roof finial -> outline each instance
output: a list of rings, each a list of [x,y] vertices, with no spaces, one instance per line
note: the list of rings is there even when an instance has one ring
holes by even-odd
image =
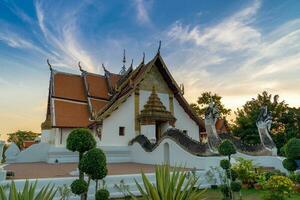
[[[133,66],[133,60],[132,58],[130,67],[132,68]]]
[[[81,72],[85,71],[82,69],[81,63],[79,60],[78,65],[79,69]]]
[[[49,59],[47,59],[47,63],[49,67],[50,71],[52,71],[53,70],[51,65],[49,61]]]
[[[125,68],[126,60],[126,52],[124,48],[123,55],[123,68]]]
[[[157,54],[160,54],[161,44],[161,40],[159,41],[159,45],[158,49]]]
[[[143,52],[143,56],[142,61],[143,65],[145,62],[145,52]]]

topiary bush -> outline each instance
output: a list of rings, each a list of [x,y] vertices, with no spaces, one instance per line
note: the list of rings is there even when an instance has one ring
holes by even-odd
[[[78,180],[73,181],[71,185],[71,189],[72,193],[77,194],[75,195],[80,195],[86,193],[88,190],[88,183],[84,180],[80,179],[76,179]]]
[[[236,181],[232,181],[234,182],[231,182],[231,187],[232,191],[237,192],[239,192],[241,189],[241,183]]]
[[[231,169],[229,170],[227,170],[226,173],[228,179],[230,179],[230,175],[231,176],[231,180],[234,181],[238,178],[238,174],[235,170]],[[231,171],[231,175],[230,173]]]
[[[104,189],[101,189],[97,191],[96,194],[96,198],[94,199],[99,200],[109,200],[109,195],[110,195],[108,190]]]
[[[231,165],[229,160],[225,159],[224,159],[220,161],[220,166],[225,170],[229,169]]]
[[[83,157],[79,164],[79,169],[81,170],[89,176],[94,180],[102,179],[107,175],[106,158],[106,157],[102,150],[98,148],[94,148],[90,150],[83,156]]]
[[[219,145],[218,149],[219,153],[224,156],[228,156],[230,158],[231,155],[236,153],[236,150],[232,142],[228,140],[225,140]]]
[[[80,162],[82,158],[84,153],[89,150],[95,147],[96,145],[96,141],[90,130],[85,128],[77,128],[79,129],[74,129],[69,135],[67,139],[67,144],[66,146],[68,150],[75,152],[75,151],[79,152],[79,162]],[[79,178],[82,179],[84,178],[84,174],[79,168]]]
[[[96,142],[90,130],[85,128],[81,128],[77,129],[74,129],[69,135],[67,139],[67,149],[74,152],[76,151],[80,153],[83,153],[95,147],[96,146]]]
[[[283,159],[282,165],[283,163],[284,168],[291,172],[295,171],[297,169],[297,165],[295,161],[296,160],[290,159],[289,158],[284,160]]]
[[[96,181],[95,190],[96,191],[98,191],[98,180],[100,180],[104,178],[107,174],[107,170],[106,157],[102,150],[98,148],[94,148],[85,153],[85,154],[82,158],[79,164],[79,169],[83,172],[87,174],[89,178]]]
[[[285,150],[285,154],[287,157],[287,158],[295,160],[300,159],[300,139],[294,138],[292,139],[290,139],[286,145]]]

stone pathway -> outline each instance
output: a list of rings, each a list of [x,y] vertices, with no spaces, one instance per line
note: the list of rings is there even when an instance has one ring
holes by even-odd
[[[42,178],[63,177],[73,177],[70,174],[71,171],[75,171],[77,168],[77,163],[54,164],[44,163],[20,163],[16,164],[9,164],[4,167],[5,170],[14,171],[15,175],[14,179],[29,179]],[[108,175],[134,174],[138,174],[142,171],[146,173],[154,172],[156,166],[152,165],[134,163],[112,163],[108,165]]]

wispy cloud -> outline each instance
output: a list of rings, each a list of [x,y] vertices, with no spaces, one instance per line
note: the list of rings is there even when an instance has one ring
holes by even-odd
[[[178,79],[186,84],[187,92],[187,97],[191,100],[195,101],[197,96],[203,91],[211,90],[224,96],[227,104],[232,107],[236,107],[242,105],[246,99],[240,97],[251,97],[264,90],[276,93],[284,94],[288,98],[297,92],[295,85],[297,81],[293,75],[295,73],[300,73],[300,44],[296,41],[300,41],[300,19],[290,21],[279,27],[267,34],[262,34],[260,30],[254,24],[256,18],[256,14],[260,8],[260,1],[254,1],[253,3],[216,24],[206,27],[195,25],[184,24],[178,21],[171,26],[166,32],[166,36],[169,41],[169,48],[176,49],[181,49],[170,54],[168,59],[176,66],[180,66],[175,71],[175,75]],[[300,98],[300,95],[298,91],[298,98]],[[282,76],[286,76],[283,80]]]
[[[151,22],[148,11],[146,7],[146,3],[145,0],[133,0],[134,5],[136,9],[136,13],[138,22],[142,24],[149,24]]]

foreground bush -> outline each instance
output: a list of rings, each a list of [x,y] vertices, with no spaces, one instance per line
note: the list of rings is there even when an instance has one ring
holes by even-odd
[[[45,186],[47,187],[42,187],[42,188],[37,194],[36,191],[37,181],[34,183],[29,183],[28,179],[25,183],[25,184],[22,191],[18,191],[14,182],[12,181],[11,185],[10,186],[8,196],[5,190],[1,185],[0,188],[0,199],[3,200],[50,200],[54,199],[55,193],[56,195],[57,190],[54,190],[54,186],[50,187],[50,185]]]
[[[287,157],[287,158],[295,160],[300,159],[300,139],[299,139],[294,138],[289,140],[285,147],[285,154]]]
[[[80,195],[86,193],[88,190],[88,183],[84,180],[80,179],[76,179],[78,180],[73,181],[71,185],[71,189],[72,193],[77,194],[75,195]]]
[[[155,174],[156,180],[156,184],[152,184],[146,175],[142,172],[143,187],[135,180],[136,185],[142,195],[142,200],[200,200],[200,198],[205,191],[200,191],[197,184],[198,178],[190,175],[190,173],[179,168],[175,168],[171,171],[170,167],[167,165],[160,166],[156,166]],[[137,200],[139,199],[132,194],[131,194],[132,199]]]
[[[270,178],[265,185],[265,188],[270,191],[269,195],[265,197],[267,198],[264,199],[271,200],[282,200],[287,198],[290,193],[292,193],[294,184],[293,183],[288,177],[283,176],[279,176],[275,175]]]
[[[101,189],[96,192],[96,196],[95,199],[98,200],[109,200],[109,191],[105,189]]]

